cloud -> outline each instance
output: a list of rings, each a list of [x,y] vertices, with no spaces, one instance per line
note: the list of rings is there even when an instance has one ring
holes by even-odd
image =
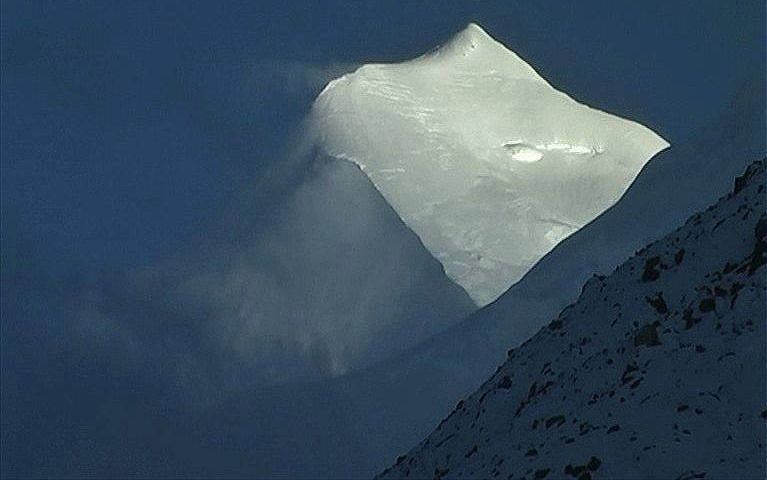
[[[75,340],[82,350],[95,351],[128,369],[183,390],[193,402],[212,402],[232,391],[267,385],[337,376],[395,354],[450,325],[475,308],[464,292],[445,277],[443,270],[354,164],[317,156],[310,139],[298,134],[287,155],[259,180],[246,188],[195,242],[162,261],[116,275],[102,276],[75,294],[73,314]]]

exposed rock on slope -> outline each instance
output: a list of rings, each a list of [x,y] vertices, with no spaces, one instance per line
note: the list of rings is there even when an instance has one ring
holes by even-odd
[[[757,161],[736,181],[734,191],[709,209],[690,218],[684,226],[646,248],[606,277],[593,277],[584,287],[579,299],[522,346],[509,352],[509,358],[482,387],[456,407],[429,437],[381,475],[385,478],[403,477],[540,479],[545,478],[763,478],[765,474],[765,424],[767,415],[765,349],[765,255],[767,228],[765,209],[765,161]]]

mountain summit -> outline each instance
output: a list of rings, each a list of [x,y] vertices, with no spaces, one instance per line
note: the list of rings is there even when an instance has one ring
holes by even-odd
[[[394,64],[369,64],[330,82],[315,101],[309,122],[320,148],[332,157],[348,160],[359,166],[409,227],[413,229],[433,255],[442,263],[448,276],[464,288],[479,305],[487,304],[501,294],[557,243],[600,214],[620,197],[645,163],[669,144],[645,126],[582,105],[548,84],[529,64],[472,23],[443,45],[411,61]]]
[[[455,35],[449,41],[410,63],[419,61],[437,63],[442,62],[452,64],[453,68],[459,65],[464,69],[471,68],[499,72],[507,79],[529,80],[546,83],[544,79],[528,64],[512,51],[494,39],[475,23],[470,23],[465,29]]]

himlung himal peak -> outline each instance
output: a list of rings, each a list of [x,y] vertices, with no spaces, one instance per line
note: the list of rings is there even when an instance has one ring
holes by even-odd
[[[331,156],[353,162],[361,168],[394,209],[444,267],[448,276],[463,287],[480,306],[493,301],[554,246],[616,202],[650,158],[669,144],[653,131],[635,122],[588,107],[554,88],[520,57],[489,36],[477,24],[471,24],[442,46],[414,60],[393,64],[369,64],[330,82],[314,102],[310,124],[319,146]]]

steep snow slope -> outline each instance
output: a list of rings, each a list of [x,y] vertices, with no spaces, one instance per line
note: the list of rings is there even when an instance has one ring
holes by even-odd
[[[644,249],[607,277],[595,276],[584,286],[580,298],[520,348],[509,350],[508,359],[484,385],[456,407],[431,435],[381,477],[492,478],[764,478],[767,408],[765,350],[765,269],[767,242],[767,214],[765,210],[765,161],[757,161],[737,180],[733,191],[709,209],[690,218],[684,226]]]
[[[516,281],[553,246],[599,214],[618,199],[650,157],[669,145],[662,138],[639,124],[582,105],[550,86],[522,59],[489,36],[479,26],[472,24],[443,46],[412,61],[396,64],[370,64],[330,82],[314,103],[310,122],[320,145],[329,155],[357,163],[407,224],[442,263],[448,276],[465,288],[478,304],[486,305]]]

